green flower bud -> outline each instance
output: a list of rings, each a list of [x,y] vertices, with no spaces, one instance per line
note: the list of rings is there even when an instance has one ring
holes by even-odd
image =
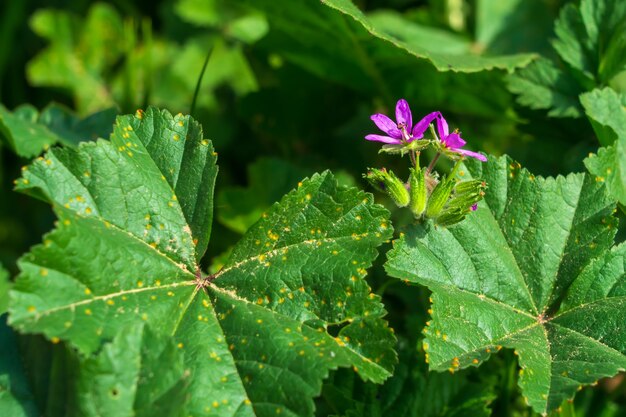
[[[478,202],[483,199],[486,184],[483,181],[477,180],[458,182],[454,188],[454,193],[442,211],[437,219],[437,224],[444,226],[448,226],[459,222],[465,218],[467,214],[474,210]]]
[[[424,213],[428,199],[425,176],[426,168],[420,169],[411,168],[409,181],[410,189],[410,203],[409,207],[417,219]]]
[[[428,200],[426,210],[426,217],[436,219],[447,202],[455,185],[455,178],[451,176],[449,177],[444,177],[434,189]]]
[[[383,168],[382,170],[376,169],[370,169],[364,177],[376,188],[388,194],[398,207],[405,207],[409,204],[410,198],[409,192],[404,184],[394,173]]]

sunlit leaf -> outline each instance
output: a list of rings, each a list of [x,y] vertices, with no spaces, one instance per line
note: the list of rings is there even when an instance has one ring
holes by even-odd
[[[464,221],[450,228],[437,228],[429,224],[411,227],[396,243],[385,267],[392,276],[425,285],[433,291],[432,319],[425,329],[424,349],[428,351],[430,367],[435,370],[454,370],[478,365],[502,347],[516,349],[521,369],[519,383],[524,395],[535,410],[544,413],[555,409],[581,387],[626,369],[626,330],[623,326],[626,316],[626,291],[623,263],[625,245],[612,246],[617,222],[611,215],[614,206],[603,185],[589,175],[571,174],[566,177],[546,178],[535,177],[507,157],[491,158],[487,164],[467,163],[472,176],[483,178],[490,185],[484,202]]]
[[[169,335],[184,355],[185,368],[190,371],[184,415],[253,415],[275,415],[276,411],[298,415],[313,415],[312,397],[318,394],[328,370],[341,366],[353,366],[362,378],[380,383],[389,376],[395,362],[394,337],[382,317],[386,312],[363,278],[377,253],[376,247],[392,235],[387,210],[374,204],[372,196],[351,188],[341,187],[329,172],[311,177],[273,206],[242,238],[221,270],[212,275],[204,275],[198,266],[208,243],[213,205],[213,186],[217,172],[216,157],[210,141],[204,139],[199,125],[187,116],[175,116],[152,108],[132,116],[119,117],[110,140],[81,144],[78,149],[53,149],[26,170],[17,188],[50,200],[59,219],[57,227],[19,261],[20,273],[11,294],[10,321],[20,332],[41,333],[52,340],[64,340],[87,355],[99,349],[102,342],[118,336],[127,325],[150,322],[159,335]]]

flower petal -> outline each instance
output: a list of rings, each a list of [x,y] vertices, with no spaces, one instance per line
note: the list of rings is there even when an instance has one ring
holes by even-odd
[[[444,137],[440,138],[443,143],[449,148],[452,149],[456,149],[461,148],[467,143],[461,138],[459,133],[454,132],[446,137]]]
[[[443,138],[448,136],[449,132],[448,125],[444,117],[443,117],[440,112],[437,116],[437,129],[440,139],[444,139]]]
[[[397,127],[396,123],[386,116],[386,115],[378,113],[380,114],[375,114],[371,116],[371,120],[376,124],[378,128],[392,137],[398,139],[402,138],[402,133]]]
[[[421,139],[424,135],[425,132],[430,124],[437,116],[440,112],[432,112],[421,119],[413,128],[412,135],[414,139]]]
[[[487,157],[485,155],[475,152],[467,150],[461,149],[454,149],[452,150],[456,152],[466,156],[472,157],[481,161],[485,162],[487,161]]]
[[[476,203],[471,206],[471,211],[476,211],[478,207],[478,203]]]
[[[378,135],[374,134],[370,134],[366,136],[365,135],[365,139],[371,141],[376,141],[385,143],[390,144],[400,144],[402,143],[400,139],[394,138],[387,136]]]
[[[397,102],[396,109],[396,120],[398,125],[405,124],[407,132],[410,132],[412,128],[412,116],[410,108],[408,103],[405,99],[401,99]]]

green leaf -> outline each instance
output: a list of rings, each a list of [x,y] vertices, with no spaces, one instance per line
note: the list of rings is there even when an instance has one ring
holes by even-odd
[[[231,257],[220,271],[207,277],[197,267],[208,242],[212,213],[213,185],[217,171],[213,149],[194,120],[151,108],[134,116],[118,117],[110,142],[84,143],[77,149],[53,149],[27,169],[18,184],[19,190],[47,197],[59,218],[57,228],[18,262],[21,270],[11,295],[10,323],[22,332],[41,333],[53,340],[64,340],[87,355],[124,330],[125,326],[143,322],[154,323],[159,334],[171,337],[184,354],[185,368],[189,370],[188,402],[181,415],[253,415],[267,416],[282,412],[305,416],[314,413],[311,397],[319,393],[322,379],[337,366],[353,366],[364,379],[380,382],[390,375],[395,361],[393,334],[382,317],[385,313],[378,297],[372,294],[363,276],[377,254],[376,247],[391,236],[387,210],[374,204],[372,195],[340,186],[329,172],[314,176],[273,206],[234,248]]]
[[[617,93],[610,88],[606,87],[602,89],[595,89],[592,91],[581,95],[580,100],[596,134],[600,143],[604,146],[610,145],[618,138],[626,138],[626,97]]]
[[[101,111],[82,119],[73,114],[62,106],[51,104],[39,112],[33,106],[27,105],[18,106],[12,113],[0,104],[0,136],[9,144],[17,155],[28,158],[39,155],[43,150],[57,143],[75,145],[82,141],[108,136],[111,130],[111,125],[117,112],[113,108]]]
[[[507,84],[510,91],[518,95],[517,100],[520,104],[533,109],[549,109],[548,115],[552,117],[578,117],[582,115],[581,107],[577,96],[583,91],[577,80],[567,72],[557,68],[553,62],[542,57],[532,63],[526,67],[518,70],[507,77]]]
[[[360,89],[377,89],[385,91],[389,78],[401,79],[404,86],[409,73],[413,73],[416,61],[430,62],[438,71],[473,72],[497,69],[510,70],[527,65],[535,56],[531,54],[521,54],[489,57],[471,50],[471,44],[457,35],[430,27],[422,26],[391,12],[382,12],[367,16],[350,0],[324,0],[320,3],[303,0],[295,0],[284,3],[272,1],[249,1],[245,3],[267,15],[271,30],[266,39],[272,51],[326,79],[335,81]]]
[[[326,0],[324,3],[350,16],[361,24],[372,35],[390,43],[416,57],[429,60],[440,71],[476,72],[485,70],[504,69],[511,71],[516,68],[528,65],[535,57],[531,54],[523,54],[496,56],[488,56],[477,54],[472,43],[458,35],[438,29],[426,27],[409,21],[397,13],[389,11],[376,12],[366,16],[356,9],[349,0]]]
[[[143,324],[134,324],[124,329],[95,356],[82,360],[77,379],[77,404],[79,414],[83,416],[179,416],[186,400],[185,390],[190,373],[185,370],[183,353],[170,338],[157,335]]]
[[[619,95],[608,87],[601,90],[597,89],[582,95],[580,99],[601,144],[607,146],[599,149],[597,155],[592,155],[584,160],[585,165],[598,181],[605,182],[608,191],[611,196],[622,204],[626,204],[626,111],[624,107],[624,97]]]
[[[558,38],[552,43],[562,59],[574,68],[579,70],[590,79],[605,83],[622,70],[626,64],[626,57],[623,52],[626,45],[626,3],[620,0],[582,0],[579,7],[573,4],[568,4],[563,8],[555,25],[555,32]]]
[[[218,220],[231,229],[242,234],[259,219],[270,206],[287,192],[296,186],[299,180],[311,172],[280,159],[272,158],[263,158],[248,166],[248,187],[232,187],[223,189],[218,193],[217,202],[218,208]]]
[[[42,9],[37,11],[31,18],[30,25],[34,32],[50,41],[50,45],[31,60],[27,67],[27,77],[33,86],[48,86],[64,88],[70,90],[76,98],[77,107],[81,113],[88,113],[110,107],[115,104],[103,78],[104,70],[118,60],[123,53],[124,43],[119,41],[124,38],[122,20],[112,6],[102,3],[97,3],[89,11],[84,22],[77,16],[64,11]]]
[[[576,174],[555,178],[537,178],[506,157],[492,158],[485,164],[469,162],[468,167],[473,177],[485,179],[489,186],[484,202],[464,221],[448,229],[435,227],[430,224],[410,227],[389,254],[386,269],[392,276],[425,285],[433,291],[432,319],[424,330],[427,336],[423,348],[428,351],[431,370],[453,370],[479,364],[503,346],[518,352],[521,369],[519,384],[530,405],[537,411],[544,413],[555,409],[566,399],[572,397],[578,388],[626,369],[626,336],[622,324],[626,318],[626,290],[621,254],[625,250],[623,245],[611,248],[616,228],[616,219],[611,216],[614,206],[603,185],[588,175]]]
[[[17,341],[14,332],[6,323],[6,316],[0,314],[0,415],[4,416],[19,417],[33,417],[41,415],[37,409],[24,374],[17,348]]]

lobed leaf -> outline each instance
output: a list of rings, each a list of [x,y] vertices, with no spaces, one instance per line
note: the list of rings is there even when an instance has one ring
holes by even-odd
[[[329,172],[311,177],[273,206],[244,236],[221,271],[205,277],[198,266],[208,243],[213,205],[213,186],[217,173],[216,154],[195,120],[152,108],[132,116],[119,116],[110,141],[81,144],[78,149],[53,149],[26,169],[16,188],[50,200],[59,219],[56,229],[19,261],[21,272],[10,295],[10,323],[24,333],[42,333],[52,341],[64,340],[87,355],[98,350],[103,342],[114,339],[110,348],[122,354],[133,341],[120,335],[130,326],[144,322],[151,323],[159,335],[171,337],[184,356],[188,400],[180,413],[195,415],[313,415],[312,396],[319,394],[322,379],[337,366],[353,366],[364,379],[380,382],[390,375],[395,361],[393,334],[382,317],[385,313],[378,297],[372,294],[363,278],[377,253],[375,248],[392,235],[387,210],[373,203],[373,196],[340,186]],[[99,369],[106,365],[106,354],[92,365]]]
[[[576,174],[555,178],[536,178],[509,158],[491,158],[486,164],[468,163],[470,174],[488,181],[489,189],[478,210],[461,223],[447,229],[429,225],[412,226],[389,253],[386,269],[392,276],[425,285],[433,291],[432,319],[425,329],[424,349],[428,350],[430,367],[435,370],[454,370],[478,365],[502,347],[516,349],[521,367],[519,384],[525,397],[536,411],[545,413],[555,409],[581,387],[626,369],[625,295],[624,270],[620,255],[623,245],[612,247],[617,221],[611,216],[614,206],[603,185],[588,175]]]

